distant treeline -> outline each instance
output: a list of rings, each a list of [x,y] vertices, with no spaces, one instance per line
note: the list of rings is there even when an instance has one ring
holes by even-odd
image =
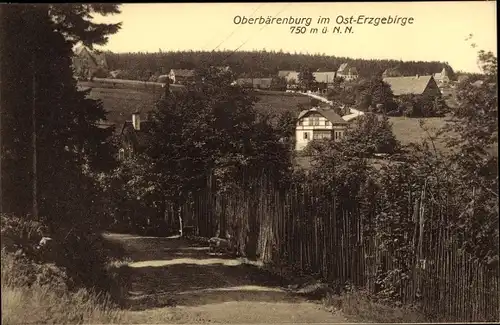
[[[110,70],[125,70],[130,73],[132,79],[143,79],[155,74],[167,73],[172,69],[198,69],[209,66],[229,66],[238,77],[252,76],[257,78],[275,76],[279,70],[299,70],[304,67],[308,68],[314,71],[318,69],[322,71],[336,71],[342,63],[346,62],[356,67],[360,77],[369,77],[382,74],[387,68],[396,68],[403,75],[427,75],[440,72],[443,68],[447,69],[451,80],[455,77],[453,70],[450,65],[444,62],[437,62],[385,60],[374,60],[356,59],[323,55],[310,55],[268,51],[250,52],[238,52],[220,51],[216,52],[198,51],[140,53],[114,53],[108,52],[107,59]]]

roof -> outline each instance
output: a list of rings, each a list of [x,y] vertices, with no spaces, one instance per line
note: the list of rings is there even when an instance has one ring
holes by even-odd
[[[397,96],[408,94],[419,95],[423,93],[427,87],[433,76],[412,76],[408,77],[391,77],[383,78],[383,81],[389,84],[394,95]]]
[[[133,128],[133,124],[132,120],[125,120],[122,126],[121,133],[123,133],[126,128],[130,128],[130,130],[132,130],[136,133],[144,133],[148,132],[151,128],[152,123],[148,120],[141,120],[140,123],[140,130],[136,130]]]
[[[340,116],[331,109],[311,109],[309,110],[305,110],[300,112],[298,119],[304,118],[305,117],[309,114],[317,112],[328,120],[333,124],[347,124],[347,122],[343,120]]]
[[[278,72],[278,76],[281,77],[285,77],[292,73],[297,73],[296,71],[292,70],[281,70],[279,71]]]
[[[269,85],[269,87],[272,83],[273,78],[253,78],[252,81],[254,85]]]
[[[173,72],[176,76],[187,77],[194,77],[195,73],[195,71],[194,70],[184,69],[172,69],[171,72]]]
[[[287,81],[294,80],[298,80],[299,72],[294,71],[290,71],[285,77],[285,78]]]
[[[269,85],[269,87],[272,83],[273,78],[238,78],[236,81],[237,84],[242,85],[267,85],[265,86]]]
[[[399,67],[394,67],[384,70],[384,72],[382,73],[382,77],[393,77],[402,76],[402,74]]]
[[[325,83],[333,83],[335,79],[336,73],[337,72],[334,71],[330,72],[314,72],[313,74],[315,78],[316,82]]]
[[[107,68],[108,66],[105,53],[95,53],[97,52],[91,50],[87,47],[83,45],[81,45],[74,50],[75,55],[79,57],[85,54],[87,54],[92,60],[94,64],[98,66]]]
[[[355,67],[351,67],[348,63],[343,63],[339,68],[337,71],[337,73],[344,74],[357,74],[357,70]]]
[[[134,145],[140,148],[144,148],[149,141],[148,137],[149,133],[148,133],[151,128],[152,124],[149,120],[145,120],[140,122],[140,131],[133,128],[132,121],[125,121],[121,129],[121,135],[123,136],[126,129],[128,131],[127,134],[128,139],[132,141]]]
[[[236,82],[238,85],[249,84],[253,84],[252,79],[253,78],[238,78],[236,81]]]

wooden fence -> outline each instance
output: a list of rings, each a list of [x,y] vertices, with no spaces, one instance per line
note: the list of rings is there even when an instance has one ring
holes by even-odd
[[[286,188],[279,188],[263,175],[255,187],[231,191],[224,194],[216,194],[212,183],[190,203],[180,209],[184,224],[194,226],[198,235],[208,237],[216,235],[218,229],[222,237],[225,229],[235,237],[239,251],[249,257],[259,257],[263,262],[298,273],[314,275],[330,283],[344,284],[348,283],[368,289],[371,293],[395,297],[404,304],[417,304],[426,312],[447,321],[494,321],[499,319],[499,271],[477,261],[460,249],[460,237],[443,223],[445,213],[438,202],[431,202],[423,196],[407,204],[408,214],[400,217],[406,221],[406,228],[394,230],[391,221],[376,224],[373,216],[380,211],[375,210],[360,212],[360,205],[345,198],[338,198],[327,189],[304,184]],[[398,239],[402,242],[392,243],[380,236],[381,231],[392,235],[391,240]]]

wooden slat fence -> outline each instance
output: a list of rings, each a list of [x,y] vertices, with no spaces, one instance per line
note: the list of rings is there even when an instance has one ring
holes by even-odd
[[[374,223],[374,216],[381,212],[374,209],[361,212],[359,202],[337,197],[331,190],[307,183],[294,185],[285,188],[279,187],[265,175],[260,175],[256,186],[237,189],[217,195],[211,182],[206,190],[195,195],[192,203],[183,206],[184,223],[195,226],[198,235],[209,237],[217,235],[224,236],[220,229],[228,230],[235,238],[240,252],[248,257],[259,257],[263,262],[301,274],[313,275],[330,283],[344,284],[350,283],[358,287],[363,287],[375,294],[385,293],[395,296],[404,304],[417,304],[427,313],[440,316],[445,321],[498,321],[500,311],[498,270],[477,261],[460,249],[460,235],[446,227],[446,211],[442,207],[443,202],[431,202],[422,195],[411,194],[400,218],[406,226],[395,230],[391,220],[381,224]],[[378,233],[385,232],[392,234],[406,245],[387,243]],[[393,292],[386,290],[388,282]]]

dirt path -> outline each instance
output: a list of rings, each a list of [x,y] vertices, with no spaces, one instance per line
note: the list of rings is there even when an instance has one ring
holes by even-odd
[[[129,265],[131,270],[130,274],[129,301],[130,309],[127,313],[127,321],[131,323],[331,323],[347,322],[343,315],[335,315],[325,310],[321,305],[292,295],[280,287],[280,280],[253,266],[242,264],[239,260],[226,258],[214,258],[208,254],[208,248],[200,246],[178,238],[159,238],[112,234],[107,234],[107,239],[121,243],[125,247],[127,254],[132,261]]]

